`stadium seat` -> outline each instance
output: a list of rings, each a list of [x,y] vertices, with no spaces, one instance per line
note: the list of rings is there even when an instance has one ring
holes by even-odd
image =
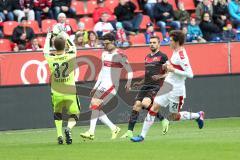
[[[93,14],[93,12],[97,6],[97,2],[95,1],[87,1],[87,10],[86,14]]]
[[[53,28],[51,27],[57,23],[57,21],[53,19],[52,19],[46,19],[42,20],[42,31],[43,33],[47,33],[48,31],[49,26],[51,28]]]
[[[27,26],[32,28],[35,34],[41,34],[41,30],[40,29],[37,21],[33,20],[31,21],[27,21]]]
[[[13,33],[14,28],[18,26],[18,22],[14,21],[5,21],[3,24],[3,32],[5,36],[11,36]]]
[[[13,43],[8,39],[0,39],[0,52],[7,52],[12,51],[11,43]]]
[[[129,38],[130,41],[133,45],[146,44],[145,39],[145,37],[143,33],[140,33],[136,35],[130,35]]]
[[[115,0],[108,0],[105,2],[105,6],[106,6],[114,12],[114,8],[119,4],[119,1]]]
[[[177,6],[175,0],[168,0],[168,3],[172,5],[173,6],[173,10],[177,10]],[[190,0],[188,0],[188,1],[189,1]]]
[[[195,10],[195,8],[196,8],[193,0],[180,0],[180,2],[183,2],[186,10]]]
[[[43,48],[44,46],[45,41],[46,37],[37,37],[37,39],[41,47]]]
[[[82,1],[72,1],[71,6],[73,8],[75,8],[77,16],[78,15],[84,15],[85,13],[84,6],[84,2]]]
[[[142,21],[140,25],[140,29],[146,29],[146,27],[147,23],[151,22],[150,17],[146,15],[143,15],[143,17]]]
[[[85,29],[88,30],[93,30],[94,26],[93,18],[91,17],[82,17],[84,18],[80,18],[80,22],[83,22],[85,25]]]
[[[66,21],[66,23],[70,25],[72,28],[73,32],[76,32],[78,29],[77,21],[73,18],[67,18]]]

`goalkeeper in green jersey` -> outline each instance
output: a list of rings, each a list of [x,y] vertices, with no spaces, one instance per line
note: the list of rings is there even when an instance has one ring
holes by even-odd
[[[47,35],[43,51],[49,66],[51,74],[50,80],[51,82],[52,104],[53,104],[54,118],[57,131],[58,140],[58,144],[63,144],[63,140],[62,127],[63,120],[62,111],[64,107],[67,109],[67,114],[69,115],[68,122],[67,126],[65,130],[65,140],[67,144],[72,144],[72,140],[71,131],[76,124],[80,112],[80,108],[76,90],[74,75],[74,68],[76,64],[76,48],[69,38],[68,34],[62,31],[58,35],[53,35],[50,31]],[[50,52],[50,42],[52,38],[54,38],[52,41],[54,47],[57,51]]]

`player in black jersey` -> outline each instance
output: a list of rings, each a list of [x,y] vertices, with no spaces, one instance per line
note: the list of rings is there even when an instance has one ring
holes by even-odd
[[[150,39],[150,45],[151,53],[146,56],[145,59],[145,75],[144,79],[139,82],[135,82],[132,87],[137,87],[142,85],[142,86],[136,97],[132,112],[130,116],[128,128],[128,131],[120,138],[132,138],[133,136],[133,130],[138,118],[140,112],[142,108],[149,110],[151,107],[154,98],[158,91],[162,85],[166,74],[163,66],[167,61],[168,60],[167,56],[163,53],[159,51],[160,43],[160,38],[156,36],[152,36]],[[166,134],[168,130],[169,121],[162,116],[162,115],[158,114],[158,118],[162,121],[163,127],[163,134]]]

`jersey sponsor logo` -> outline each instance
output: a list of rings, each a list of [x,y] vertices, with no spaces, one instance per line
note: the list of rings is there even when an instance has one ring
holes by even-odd
[[[31,67],[32,65],[36,65],[38,66],[36,71],[36,75],[39,83],[47,83],[48,79],[48,73],[47,64],[47,60],[42,61],[36,60],[30,60],[23,64],[23,65],[21,69],[21,74],[20,72],[21,79],[24,84],[30,84],[30,83],[29,79],[26,78],[26,74],[25,74],[27,69]],[[96,72],[94,64],[91,60],[85,57],[78,57],[76,61],[78,63],[82,62],[88,64],[89,67],[91,72],[90,76],[87,79],[87,81],[91,81],[95,79],[94,78],[96,74]],[[76,82],[79,78],[80,70],[79,72],[79,67],[75,67],[74,69],[75,73],[75,80]]]
[[[160,55],[159,57],[155,57],[151,58],[150,57],[146,57],[145,62],[148,63],[156,62],[160,62],[162,57]]]
[[[123,65],[122,64],[118,62],[104,61],[103,64],[104,62],[104,66],[108,67],[119,68],[123,68]]]

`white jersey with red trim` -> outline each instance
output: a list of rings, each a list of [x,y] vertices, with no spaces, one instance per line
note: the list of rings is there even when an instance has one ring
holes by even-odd
[[[170,72],[165,79],[165,82],[167,82],[173,85],[173,92],[175,96],[183,96],[184,98],[186,97],[185,88],[185,81],[187,77],[189,78],[193,78],[193,74],[192,70],[186,51],[184,47],[182,47],[177,50],[174,51],[169,63],[171,63],[174,68],[175,68],[174,72]]]
[[[121,50],[116,49],[116,50],[111,53],[110,53],[107,51],[103,51],[102,56],[102,67],[100,72],[96,83],[94,87],[96,89],[101,83],[108,84],[108,85],[111,84],[115,86],[116,87],[120,86],[119,85],[120,78],[122,69],[124,68],[127,70],[128,76],[128,83],[132,83],[131,82],[133,75],[131,67],[128,62],[126,55],[123,54]]]

